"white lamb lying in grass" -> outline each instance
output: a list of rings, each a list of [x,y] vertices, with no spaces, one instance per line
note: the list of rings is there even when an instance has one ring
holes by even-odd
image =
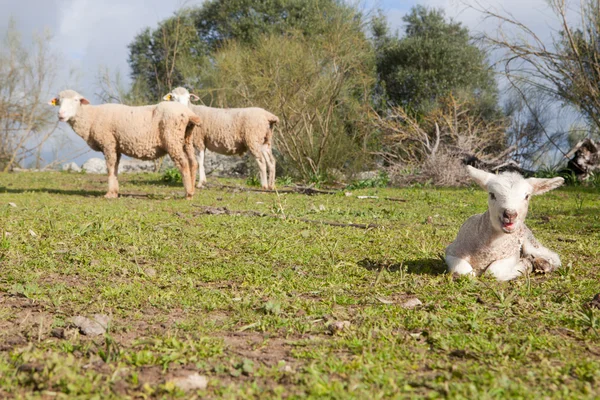
[[[446,261],[449,273],[480,275],[486,272],[491,274],[498,280],[510,280],[534,269],[544,272],[549,272],[561,267],[561,262],[559,256],[539,243],[524,222],[528,209],[530,197],[556,188],[563,184],[564,179],[559,177],[550,179],[529,178],[525,179],[517,173],[504,173],[496,175],[468,166],[468,173],[477,184],[489,193],[488,202],[488,209],[485,213],[472,216],[462,225],[455,241],[446,248]]]

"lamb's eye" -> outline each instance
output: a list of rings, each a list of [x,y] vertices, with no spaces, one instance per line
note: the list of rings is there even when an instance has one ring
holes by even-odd
[[[490,192],[489,195],[491,200],[496,200],[496,198],[495,194]]]
[[[530,196],[530,194],[528,194],[525,196],[525,200],[529,200]]]

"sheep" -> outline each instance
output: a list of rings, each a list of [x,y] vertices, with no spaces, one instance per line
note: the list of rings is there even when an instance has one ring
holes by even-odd
[[[201,119],[187,108],[179,104],[165,102],[155,105],[132,107],[120,104],[89,105],[89,101],[74,90],[64,90],[56,97],[49,101],[50,105],[59,106],[58,117],[59,121],[67,122],[78,135],[83,138],[92,149],[104,153],[108,172],[108,191],[105,198],[117,198],[119,189],[117,177],[119,162],[122,154],[135,158],[146,160],[156,159],[168,153],[181,172],[186,193],[186,199],[191,199],[194,193],[195,172],[197,167],[191,135],[192,128],[200,123]]]
[[[178,87],[163,97],[164,100],[178,102],[187,106],[202,119],[202,123],[193,130],[194,144],[198,152],[199,178],[197,187],[201,188],[206,181],[204,165],[205,148],[222,155],[242,155],[248,150],[254,157],[259,167],[261,184],[263,189],[274,189],[276,161],[272,153],[272,138],[274,125],[279,122],[278,117],[261,108],[234,108],[224,109],[192,105],[190,100],[196,101],[200,98],[183,87]]]
[[[560,267],[561,263],[559,256],[539,243],[524,222],[528,209],[530,196],[541,194],[563,185],[564,179],[559,177],[550,179],[529,178],[525,180],[520,174],[513,172],[506,172],[496,175],[468,166],[468,174],[478,185],[489,193],[488,202],[488,209],[485,213],[472,216],[462,225],[455,240],[446,249],[445,259],[449,273],[476,275],[490,273],[497,279],[503,281],[513,279],[534,269],[543,272],[550,272]]]

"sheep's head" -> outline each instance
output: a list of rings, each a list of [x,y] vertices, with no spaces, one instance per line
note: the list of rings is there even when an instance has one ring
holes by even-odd
[[[489,193],[488,200],[488,209],[492,226],[497,231],[501,231],[509,234],[519,230],[520,227],[524,222],[528,209],[530,197],[533,195],[541,194],[556,188],[563,184],[564,179],[560,177],[549,179],[532,178],[524,179],[520,174],[513,172],[507,172],[497,175],[493,174],[468,166],[468,172],[472,179],[481,187]]]
[[[163,100],[168,101],[173,101],[178,102],[186,106],[190,105],[190,101],[196,101],[200,99],[197,95],[189,93],[189,91],[182,87],[177,87],[169,93],[163,97]]]
[[[90,104],[88,100],[78,93],[72,90],[65,90],[60,92],[58,96],[49,101],[48,104],[55,106],[59,106],[58,117],[59,121],[67,122],[76,115],[78,110],[81,105],[85,105]]]

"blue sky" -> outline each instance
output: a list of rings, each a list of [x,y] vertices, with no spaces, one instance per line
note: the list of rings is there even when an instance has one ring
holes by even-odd
[[[123,77],[129,77],[127,44],[146,26],[156,26],[158,22],[171,15],[180,7],[202,4],[201,0],[22,0],[0,0],[1,15],[0,20],[0,33],[5,33],[9,18],[13,17],[25,40],[29,39],[34,31],[48,29],[53,33],[52,48],[62,55],[63,63],[49,98],[62,89],[72,88],[87,96],[93,103],[97,103],[97,81],[100,68],[107,67],[113,72],[119,71]],[[463,23],[474,32],[495,30],[496,26],[488,22],[482,22],[479,14],[468,7],[469,0],[365,0],[360,3],[366,9],[381,8],[393,29],[401,28],[403,15],[415,4],[422,4],[431,7],[443,8],[448,16]],[[479,4],[512,13],[518,19],[531,27],[543,37],[547,37],[550,32],[549,26],[552,19],[545,0],[479,0]],[[72,153],[87,146],[65,124],[61,124],[63,133],[71,140]],[[92,156],[87,154],[77,158],[78,163]],[[60,154],[68,154],[67,150]]]

